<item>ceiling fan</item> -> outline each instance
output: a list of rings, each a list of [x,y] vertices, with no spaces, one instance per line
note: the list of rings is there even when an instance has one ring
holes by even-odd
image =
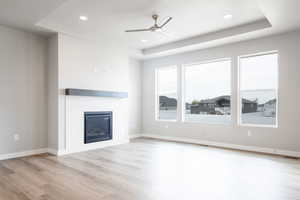
[[[155,15],[152,15],[152,17],[154,21],[154,25],[149,28],[141,29],[137,29],[127,30],[124,32],[154,32],[161,31],[163,27],[165,27],[172,19],[172,17],[167,17],[169,18],[165,20],[165,22],[160,25],[158,24],[158,20],[159,16],[157,14],[153,14]]]

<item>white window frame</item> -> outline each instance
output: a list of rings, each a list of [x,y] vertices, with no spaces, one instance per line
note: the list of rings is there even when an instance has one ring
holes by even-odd
[[[232,102],[233,96],[233,77],[233,59],[230,57],[223,57],[225,58],[221,58],[204,60],[196,62],[182,64],[181,77],[182,82],[181,83],[182,90],[181,95],[182,93],[181,100],[182,104],[181,107],[182,113],[181,120],[182,118],[181,122],[186,123],[192,123],[209,125],[216,126],[224,125],[225,126],[232,126],[233,124],[233,114],[232,116],[233,110],[233,106]],[[213,123],[197,121],[189,121],[185,120],[185,114],[186,110],[185,105],[186,89],[186,86],[185,81],[186,83],[185,77],[185,73],[186,67],[190,67],[194,65],[208,64],[210,63],[221,62],[223,61],[230,61],[230,113],[231,111],[230,118],[230,122],[228,123]]]
[[[274,50],[272,51],[263,52],[257,53],[244,55],[238,56],[238,73],[237,98],[237,122],[238,126],[245,127],[253,127],[272,128],[278,128],[278,114],[279,108],[278,110],[279,100],[279,52],[278,50]],[[242,123],[242,113],[241,96],[241,92],[240,88],[241,84],[241,59],[244,58],[256,57],[259,56],[270,55],[273,54],[277,54],[277,76],[276,95],[276,118],[275,125],[254,124],[252,124]]]
[[[171,66],[166,66],[156,67],[155,70],[155,121],[168,122],[177,122],[178,120],[178,113],[180,109],[179,100],[178,102],[179,98],[178,91],[179,93],[178,82],[178,74],[179,74],[178,70],[178,66],[176,65],[169,65]],[[176,91],[177,107],[176,111],[177,115],[176,114],[176,119],[172,120],[173,119],[159,119],[159,105],[158,82],[158,71],[163,68],[175,68],[176,70],[177,77],[176,87]]]

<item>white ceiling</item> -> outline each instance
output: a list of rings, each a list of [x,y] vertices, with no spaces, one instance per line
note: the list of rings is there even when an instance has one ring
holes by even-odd
[[[221,43],[218,40],[222,39],[222,43],[230,42],[273,34],[299,28],[300,26],[300,15],[298,10],[300,7],[300,0],[184,0],[69,0],[0,0],[0,23],[37,32],[43,32],[47,29],[56,32],[61,32],[77,36],[95,40],[102,38],[124,41],[133,49],[142,49],[142,51],[135,51],[143,57],[149,57],[149,55],[143,55],[143,52],[153,52],[156,54],[166,48],[170,52],[178,52],[179,47],[183,50],[182,44],[186,44],[187,49],[192,50],[191,45],[185,42],[190,41],[199,42],[203,41],[203,37],[207,38],[208,33],[212,35],[218,33],[219,36],[223,34],[223,38],[216,38],[209,41],[205,41],[205,47],[211,46]],[[124,33],[125,29],[146,28],[154,24],[150,16],[155,13],[159,14],[162,20],[170,15],[174,19],[165,27],[164,34],[158,33]],[[272,25],[272,28],[263,27],[261,31],[257,29],[250,30],[248,35],[243,31],[227,35],[222,33],[232,29],[238,30],[238,27],[245,27],[256,22],[267,21]],[[79,20],[79,15],[84,15],[88,16],[89,20],[84,22]],[[224,14],[233,14],[232,20],[224,20]],[[142,39],[148,40],[146,43],[141,42]],[[192,45],[199,49],[201,45]]]
[[[61,5],[68,0],[0,0],[0,24],[23,29],[24,30],[38,33],[43,34],[47,34],[51,30],[46,30],[42,28],[34,25],[39,21],[46,16],[51,12],[57,8]]]
[[[40,22],[40,25],[46,27],[60,31],[80,35],[89,38],[94,38],[99,37],[99,33],[111,35],[120,35],[128,40],[132,47],[140,48],[144,48],[197,35],[253,21],[264,18],[264,16],[260,10],[256,1],[250,0],[246,1],[242,0],[177,0],[111,0],[107,1],[91,0],[70,0]],[[162,20],[169,16],[173,16],[173,19],[164,31],[168,36],[158,33],[125,33],[124,30],[138,28],[147,28],[154,24],[150,15],[155,13],[159,14]],[[78,21],[78,17],[81,13],[89,17],[89,21],[82,23]],[[229,13],[235,16],[232,20],[224,20],[223,16]],[[148,43],[142,43],[140,39],[147,39]]]

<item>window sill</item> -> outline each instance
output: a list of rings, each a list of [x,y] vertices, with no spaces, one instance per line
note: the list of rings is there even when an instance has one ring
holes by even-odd
[[[234,125],[232,121],[227,123],[215,123],[205,122],[197,121],[199,122],[195,121],[182,121],[182,123],[187,124],[197,124],[201,125],[216,126],[232,126]]]
[[[176,120],[167,120],[159,119],[154,120],[157,122],[179,122]]]
[[[238,124],[238,126],[243,127],[251,127],[256,128],[254,127],[259,128],[278,128],[278,125],[270,125],[256,124]]]

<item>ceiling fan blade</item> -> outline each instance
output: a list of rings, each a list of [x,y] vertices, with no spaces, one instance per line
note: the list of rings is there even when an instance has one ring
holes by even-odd
[[[170,17],[159,27],[162,28],[172,20],[172,17]]]
[[[130,30],[126,30],[125,32],[139,32],[150,31],[150,29],[134,29]]]

